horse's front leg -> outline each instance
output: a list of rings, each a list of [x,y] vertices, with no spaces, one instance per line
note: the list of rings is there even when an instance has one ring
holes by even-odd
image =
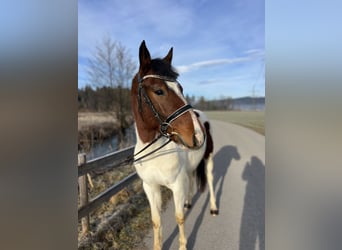
[[[181,174],[176,182],[174,187],[172,188],[175,206],[175,215],[179,230],[179,249],[182,250],[186,250],[187,240],[185,233],[184,225],[185,221],[184,207],[184,203],[189,190],[188,191],[189,185],[189,179],[188,174],[185,173]]]
[[[162,248],[162,230],[160,214],[161,212],[161,207],[162,203],[161,196],[160,186],[156,184],[157,185],[150,185],[143,182],[143,187],[148,199],[150,204],[152,221],[153,225],[154,237],[154,250],[161,250]]]

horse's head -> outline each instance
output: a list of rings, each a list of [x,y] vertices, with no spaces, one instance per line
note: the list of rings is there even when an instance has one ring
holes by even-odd
[[[133,80],[131,94],[133,111],[140,139],[144,142],[148,142],[155,138],[156,134],[161,134],[171,138],[175,143],[180,143],[189,148],[195,148],[201,146],[205,139],[203,128],[197,118],[192,108],[187,102],[182,93],[182,86],[177,82],[178,73],[175,72],[171,65],[173,49],[171,48],[167,55],[162,59],[151,59],[150,54],[143,40],[139,50],[139,58],[140,64],[139,71]]]

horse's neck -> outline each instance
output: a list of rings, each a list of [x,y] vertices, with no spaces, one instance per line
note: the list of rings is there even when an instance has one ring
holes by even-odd
[[[138,136],[140,141],[142,141],[142,143],[148,143],[152,141],[157,135],[156,131],[155,131],[151,129],[147,129],[141,126],[142,127],[137,127],[136,132],[137,136]],[[136,126],[140,126],[137,124],[136,122]]]
[[[137,146],[142,146],[146,145],[155,139],[157,136],[156,132],[152,131],[151,131],[147,133],[142,133],[138,128],[137,123],[135,123],[135,130],[137,137]]]

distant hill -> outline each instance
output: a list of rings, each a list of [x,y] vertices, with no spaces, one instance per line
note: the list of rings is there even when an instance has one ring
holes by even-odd
[[[242,97],[240,98],[227,98],[216,100],[203,101],[203,100],[197,103],[197,108],[204,110],[264,110],[265,108],[265,97]]]
[[[232,99],[232,109],[237,110],[264,110],[265,108],[265,97],[240,97],[242,98],[238,98]]]

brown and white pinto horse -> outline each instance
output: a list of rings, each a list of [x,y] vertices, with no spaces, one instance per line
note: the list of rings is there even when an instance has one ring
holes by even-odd
[[[139,51],[140,67],[132,82],[131,98],[137,136],[137,142],[135,148],[135,168],[143,183],[143,187],[150,204],[154,233],[154,250],[162,249],[162,236],[160,215],[162,203],[160,185],[165,186],[172,190],[175,206],[175,215],[179,230],[179,237],[180,249],[186,249],[187,241],[184,230],[184,223],[185,219],[184,208],[190,208],[193,194],[193,182],[197,175],[197,185],[200,191],[204,191],[206,183],[208,182],[210,194],[210,211],[213,216],[218,214],[213,186],[213,143],[210,131],[210,124],[202,112],[193,110],[184,98],[181,85],[177,81],[178,75],[171,66],[172,54],[172,47],[164,59],[152,59],[144,41],[142,41]]]

